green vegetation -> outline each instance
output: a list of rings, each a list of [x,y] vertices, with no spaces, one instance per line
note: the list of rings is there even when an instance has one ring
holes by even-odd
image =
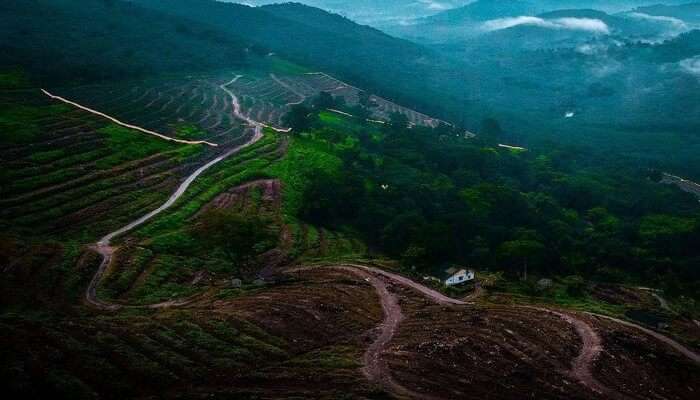
[[[190,146],[159,140],[114,124],[111,124],[99,129],[98,132],[107,136],[106,144],[113,154],[108,157],[104,158],[95,163],[98,169],[108,169],[130,160],[139,159],[143,159],[154,154],[168,152],[174,152],[176,159],[182,160],[195,155],[201,150],[201,146]]]
[[[560,276],[577,275],[584,279],[617,283],[634,282],[658,284],[661,275],[670,296],[697,294],[698,275],[693,265],[699,257],[692,243],[700,240],[700,209],[695,198],[672,188],[654,183],[645,172],[622,166],[595,162],[592,154],[552,145],[547,151],[514,152],[496,147],[497,139],[465,139],[451,128],[443,126],[433,130],[418,127],[408,128],[405,120],[398,118],[379,128],[363,125],[355,118],[321,112],[318,118],[310,117],[311,129],[296,138],[293,145],[302,145],[319,153],[325,152],[342,161],[342,166],[320,169],[305,187],[300,217],[316,225],[330,227],[347,226],[360,232],[365,242],[373,244],[388,254],[428,272],[435,265],[453,263],[505,271],[513,277],[527,274]]]
[[[0,110],[0,142],[6,144],[23,144],[30,143],[37,140],[38,136],[42,134],[40,127],[40,121],[62,114],[71,109],[66,105],[56,105],[34,106],[19,104],[3,101]]]
[[[322,175],[339,176],[341,171],[342,162],[324,142],[308,137],[296,137],[290,145],[284,158],[278,163],[271,166],[265,171],[272,176],[281,179],[284,183],[284,207],[287,215],[295,216],[303,206],[303,194],[314,181],[311,177]]]
[[[20,88],[25,87],[29,84],[29,80],[22,70],[16,69],[12,70],[0,70],[0,90],[12,89],[16,89]]]
[[[271,221],[256,215],[249,215],[223,210],[209,210],[200,217],[200,221],[194,230],[195,237],[203,244],[214,251],[221,250],[227,259],[238,273],[249,276],[253,275],[249,270],[254,259],[277,244],[277,228],[271,225]]]

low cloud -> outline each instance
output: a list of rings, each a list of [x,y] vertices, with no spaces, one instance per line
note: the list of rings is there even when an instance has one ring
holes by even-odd
[[[583,18],[568,18],[546,19],[529,16],[520,16],[518,17],[504,18],[487,21],[481,26],[488,31],[493,31],[511,28],[517,26],[523,25],[532,26],[536,26],[549,29],[566,30],[582,31],[600,34],[609,34],[610,30],[607,24],[601,20],[597,19]]]
[[[694,75],[700,78],[700,55],[692,58],[687,59],[683,60],[679,63],[682,70],[687,73]]]
[[[666,16],[655,16],[643,13],[636,12],[633,12],[626,14],[632,18],[667,24],[678,30],[687,30],[688,28],[687,24],[683,21],[677,18],[670,17]]]
[[[427,8],[427,9],[435,11],[442,11],[450,8],[452,7],[448,4],[442,3],[438,1],[428,0],[419,0],[420,3],[424,4]]]

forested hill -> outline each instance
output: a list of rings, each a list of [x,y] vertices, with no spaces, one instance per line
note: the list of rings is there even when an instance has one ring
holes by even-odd
[[[210,0],[131,0],[139,5],[173,15],[212,25],[223,32],[242,37],[300,64],[333,74],[358,86],[390,98],[402,104],[432,114],[445,115],[437,108],[444,107],[447,99],[435,86],[426,83],[426,75],[439,75],[446,66],[453,69],[453,65],[434,52],[422,46],[387,35],[378,30],[357,24],[342,17],[314,8],[292,3],[256,8],[238,4],[217,2]]]
[[[0,5],[0,64],[13,67],[20,66],[40,79],[49,82],[87,81],[132,78],[146,75],[185,71],[195,71],[234,67],[244,62],[247,43],[229,31],[225,35],[208,25],[144,8],[132,3],[115,0],[3,0]]]

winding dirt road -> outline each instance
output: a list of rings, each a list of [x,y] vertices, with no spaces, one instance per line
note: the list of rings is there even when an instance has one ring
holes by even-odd
[[[93,248],[102,256],[102,261],[96,273],[93,277],[86,291],[85,298],[87,304],[99,309],[109,311],[114,311],[126,306],[99,300],[97,294],[97,287],[105,272],[112,261],[115,250],[110,244],[113,239],[143,224],[172,206],[187,190],[194,181],[203,173],[218,163],[260,140],[263,136],[263,130],[264,124],[253,120],[241,113],[239,100],[235,94],[226,87],[242,77],[238,75],[230,81],[220,86],[231,97],[232,105],[232,112],[234,116],[246,122],[254,128],[254,135],[245,143],[229,150],[200,167],[189,176],[184,181],[169,198],[166,202],[159,207],[125,226],[102,237]],[[163,308],[187,304],[189,300],[175,300],[144,306],[146,308]]]
[[[587,313],[587,314],[595,317],[609,320],[625,326],[633,328],[645,333],[666,344],[695,363],[700,364],[700,354],[697,353],[691,350],[669,337],[647,328],[627,321],[604,315],[593,313]]]
[[[384,281],[378,278],[367,269],[353,266],[338,266],[334,269],[344,270],[361,277],[373,286],[379,297],[381,306],[383,311],[384,319],[378,327],[379,334],[373,342],[367,349],[364,355],[364,366],[362,370],[369,381],[381,386],[391,393],[401,398],[405,397],[410,398],[433,399],[412,391],[397,383],[392,377],[390,371],[383,358],[382,354],[396,333],[400,324],[404,317],[396,296],[389,291]]]
[[[240,102],[238,98],[228,87],[242,77],[244,75],[237,75],[230,81],[226,83],[218,86],[231,97],[234,113],[236,117],[244,121],[253,126],[263,128],[268,128],[280,133],[288,133],[292,131],[292,128],[280,128],[269,125],[262,122],[256,121],[249,117],[245,115],[241,112],[241,107]]]
[[[385,283],[378,276],[384,277],[396,283],[414,290],[439,304],[459,306],[473,304],[465,301],[453,299],[403,276],[373,267],[357,264],[341,264],[330,268],[344,270],[365,278],[375,289],[380,299],[385,318],[380,325],[380,334],[365,352],[363,371],[370,381],[380,384],[388,391],[396,396],[420,399],[435,399],[424,394],[418,394],[402,386],[391,377],[391,372],[382,357],[404,317],[396,296],[388,291]],[[606,398],[624,400],[627,396],[601,383],[594,376],[594,365],[603,350],[603,340],[593,327],[587,322],[568,313],[540,307],[522,306],[521,307],[555,315],[573,326],[582,343],[581,349],[578,355],[572,362],[569,374],[584,386]],[[641,331],[668,345],[694,362],[700,363],[700,356],[666,336],[630,322],[595,314],[587,314],[600,318],[604,318]],[[299,269],[309,269],[313,267]]]
[[[573,326],[582,342],[582,346],[579,354],[572,363],[569,375],[591,390],[608,398],[617,399],[626,399],[627,397],[603,384],[596,379],[593,372],[593,367],[600,354],[603,350],[603,342],[600,336],[591,325],[569,314],[544,308],[526,306],[522,308],[527,308],[555,315]]]

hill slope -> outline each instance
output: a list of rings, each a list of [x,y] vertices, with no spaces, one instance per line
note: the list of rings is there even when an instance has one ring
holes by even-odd
[[[80,79],[84,81],[134,77],[179,71],[197,71],[242,65],[246,61],[245,49],[248,45],[230,33],[223,35],[208,25],[142,8],[132,3],[117,1],[87,0],[79,2],[68,0],[7,0],[0,5],[0,51],[3,55],[0,65],[9,66],[21,65],[27,70],[47,80],[59,81]]]

